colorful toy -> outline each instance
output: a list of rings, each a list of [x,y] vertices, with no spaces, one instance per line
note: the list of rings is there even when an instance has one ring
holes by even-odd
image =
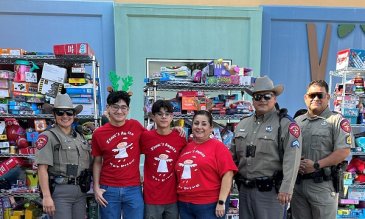
[[[360,183],[365,183],[365,161],[357,157],[354,157],[350,162],[348,166],[347,167],[346,171],[350,172],[356,175],[354,178],[355,178],[355,182]]]

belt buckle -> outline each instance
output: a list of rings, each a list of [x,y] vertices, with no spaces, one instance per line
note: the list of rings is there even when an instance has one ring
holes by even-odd
[[[68,179],[62,176],[58,176],[54,178],[55,183],[58,184],[67,184],[68,183]]]

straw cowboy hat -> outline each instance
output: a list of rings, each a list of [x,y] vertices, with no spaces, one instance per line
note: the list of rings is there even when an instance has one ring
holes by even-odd
[[[53,105],[46,103],[43,105],[43,109],[47,112],[49,113],[53,112],[54,109],[73,109],[75,112],[75,114],[79,114],[83,109],[83,107],[82,105],[78,105],[75,107],[74,108],[71,99],[68,94],[60,94],[60,93],[56,96],[55,100],[54,105]]]
[[[261,77],[258,77],[256,80],[254,86],[253,84],[253,89],[244,88],[245,92],[251,96],[255,93],[265,91],[270,91],[274,92],[276,96],[278,96],[282,93],[284,89],[283,85],[279,84],[281,85],[274,86],[273,82],[269,77],[265,76]]]

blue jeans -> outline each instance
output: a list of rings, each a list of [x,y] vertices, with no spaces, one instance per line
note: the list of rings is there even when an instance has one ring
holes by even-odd
[[[114,187],[110,186],[100,185],[100,188],[107,191],[103,193],[103,197],[104,197],[108,203],[106,207],[100,207],[100,211],[101,219],[117,219],[121,218],[121,214],[123,210],[123,219],[143,219],[144,211],[144,205],[142,193],[141,186],[119,187]]]
[[[178,206],[180,215],[180,219],[216,219],[225,218],[225,214],[223,217],[216,217],[215,213],[217,202],[212,203],[208,204],[196,204],[178,201]],[[227,210],[229,205],[226,201],[226,212]]]

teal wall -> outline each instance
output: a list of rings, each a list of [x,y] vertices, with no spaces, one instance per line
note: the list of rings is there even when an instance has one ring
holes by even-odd
[[[116,4],[114,13],[116,65],[117,73],[123,76],[129,74],[134,77],[134,83],[131,89],[133,93],[131,104],[130,117],[143,121],[143,89],[146,72],[146,58],[181,59],[214,59],[219,58],[232,59],[233,64],[246,67],[253,67],[257,75],[260,71],[262,18],[262,8],[218,7],[174,6],[150,5]]]

